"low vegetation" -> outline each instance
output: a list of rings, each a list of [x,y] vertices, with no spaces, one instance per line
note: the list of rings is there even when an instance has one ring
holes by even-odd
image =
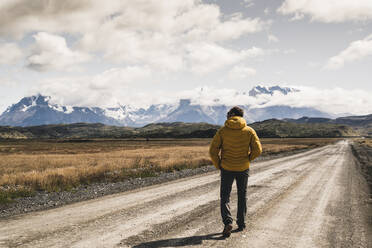
[[[22,197],[27,197],[34,196],[35,192],[35,191],[29,188],[21,186],[19,186],[14,188],[8,187],[9,188],[4,188],[1,190],[0,191],[0,204],[4,204],[13,202],[14,199]]]
[[[18,140],[0,141],[0,202],[9,202],[16,197],[29,196],[38,190],[53,191],[70,190],[79,185],[97,182],[112,182],[135,177],[151,177],[159,173],[211,165],[208,154],[208,150],[210,139],[162,139],[146,141],[146,139],[140,140]],[[338,139],[262,139],[264,155],[273,154],[289,151],[311,148],[332,143]]]
[[[118,139],[131,138],[212,138],[220,126],[206,123],[191,123],[175,122],[173,123],[157,123],[151,124],[138,128],[113,126],[109,126],[97,123],[96,124],[82,123],[69,124],[49,125],[26,127],[8,127],[0,126],[0,139],[81,139],[104,138]],[[352,128],[346,125],[327,123],[296,123],[273,119],[250,124],[262,138],[299,137],[303,138],[310,137],[343,137],[356,136],[357,134]]]
[[[0,126],[0,139],[57,139],[65,138],[63,139],[106,138],[178,138],[208,138],[213,136],[220,126],[206,123],[189,123],[176,122],[172,123],[160,123],[150,124],[139,128],[116,126],[110,126],[98,123],[82,123],[66,124],[48,125],[24,127],[20,127]]]
[[[353,130],[350,126],[338,124],[324,123],[297,123],[289,122],[273,119],[254,123],[250,126],[255,129],[260,137],[284,138],[289,137],[296,137],[300,138],[307,137],[324,137],[345,137],[356,136],[359,134]]]
[[[355,156],[358,159],[360,166],[361,171],[363,175],[366,179],[369,185],[371,198],[372,196],[372,138],[358,138],[360,139],[355,139],[352,145],[352,149]]]

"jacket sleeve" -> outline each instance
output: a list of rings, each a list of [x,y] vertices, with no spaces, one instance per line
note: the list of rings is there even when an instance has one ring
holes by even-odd
[[[220,169],[220,161],[221,159],[219,155],[220,149],[221,149],[222,141],[220,133],[220,131],[217,131],[217,132],[214,136],[209,148],[209,154],[213,163],[214,166],[218,169]]]
[[[262,146],[258,137],[255,131],[252,128],[252,135],[250,145],[251,151],[249,156],[249,160],[252,161],[256,158],[261,155],[262,151]]]

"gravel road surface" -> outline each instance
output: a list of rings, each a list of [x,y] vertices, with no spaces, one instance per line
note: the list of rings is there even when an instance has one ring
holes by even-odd
[[[228,240],[221,237],[223,226],[220,219],[219,202],[219,172],[213,172],[157,185],[77,203],[49,210],[24,214],[0,220],[0,247],[188,247],[302,247],[372,247],[372,222],[367,216],[372,207],[368,197],[368,187],[358,171],[357,163],[351,152],[348,141],[343,141],[336,144],[323,147],[302,153],[273,160],[252,163],[248,186],[248,198],[247,229],[242,232],[234,232]],[[236,191],[233,190],[231,198],[232,213],[236,213]]]

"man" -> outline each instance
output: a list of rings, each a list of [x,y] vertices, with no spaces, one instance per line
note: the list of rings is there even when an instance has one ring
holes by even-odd
[[[256,133],[251,127],[247,126],[245,119],[243,117],[244,111],[238,107],[233,107],[227,114],[227,119],[224,126],[217,131],[210,145],[209,152],[214,166],[221,171],[220,203],[222,220],[225,226],[223,232],[223,237],[229,237],[231,233],[233,220],[230,211],[229,202],[231,190],[234,179],[236,180],[238,199],[238,204],[237,219],[238,231],[245,230],[246,200],[246,196],[250,162],[259,156],[262,152],[262,146]]]

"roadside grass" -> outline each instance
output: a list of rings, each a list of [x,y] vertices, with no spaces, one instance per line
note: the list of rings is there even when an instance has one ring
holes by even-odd
[[[372,138],[361,138],[353,140],[357,142],[361,145],[366,146],[372,148]]]
[[[115,182],[130,178],[147,177],[152,177],[162,172],[168,172],[211,165],[208,153],[210,139],[192,139],[176,140],[175,139],[146,141],[142,140],[99,140],[77,141],[46,140],[18,141],[0,141],[0,203],[7,203],[18,197],[30,196],[36,191],[56,191],[71,190],[79,185],[97,182]],[[338,140],[336,139],[320,139],[310,138],[308,139],[262,139],[263,149],[263,155],[268,155],[326,145]]]
[[[22,197],[30,197],[35,195],[35,191],[31,189],[23,187],[19,187],[15,188],[1,188],[0,191],[0,204],[4,204],[13,202],[14,200],[14,199]]]
[[[365,178],[369,186],[370,190],[370,196],[372,199],[372,138],[358,138],[353,140],[352,149],[353,152],[356,158],[358,159],[361,171],[361,172]]]

